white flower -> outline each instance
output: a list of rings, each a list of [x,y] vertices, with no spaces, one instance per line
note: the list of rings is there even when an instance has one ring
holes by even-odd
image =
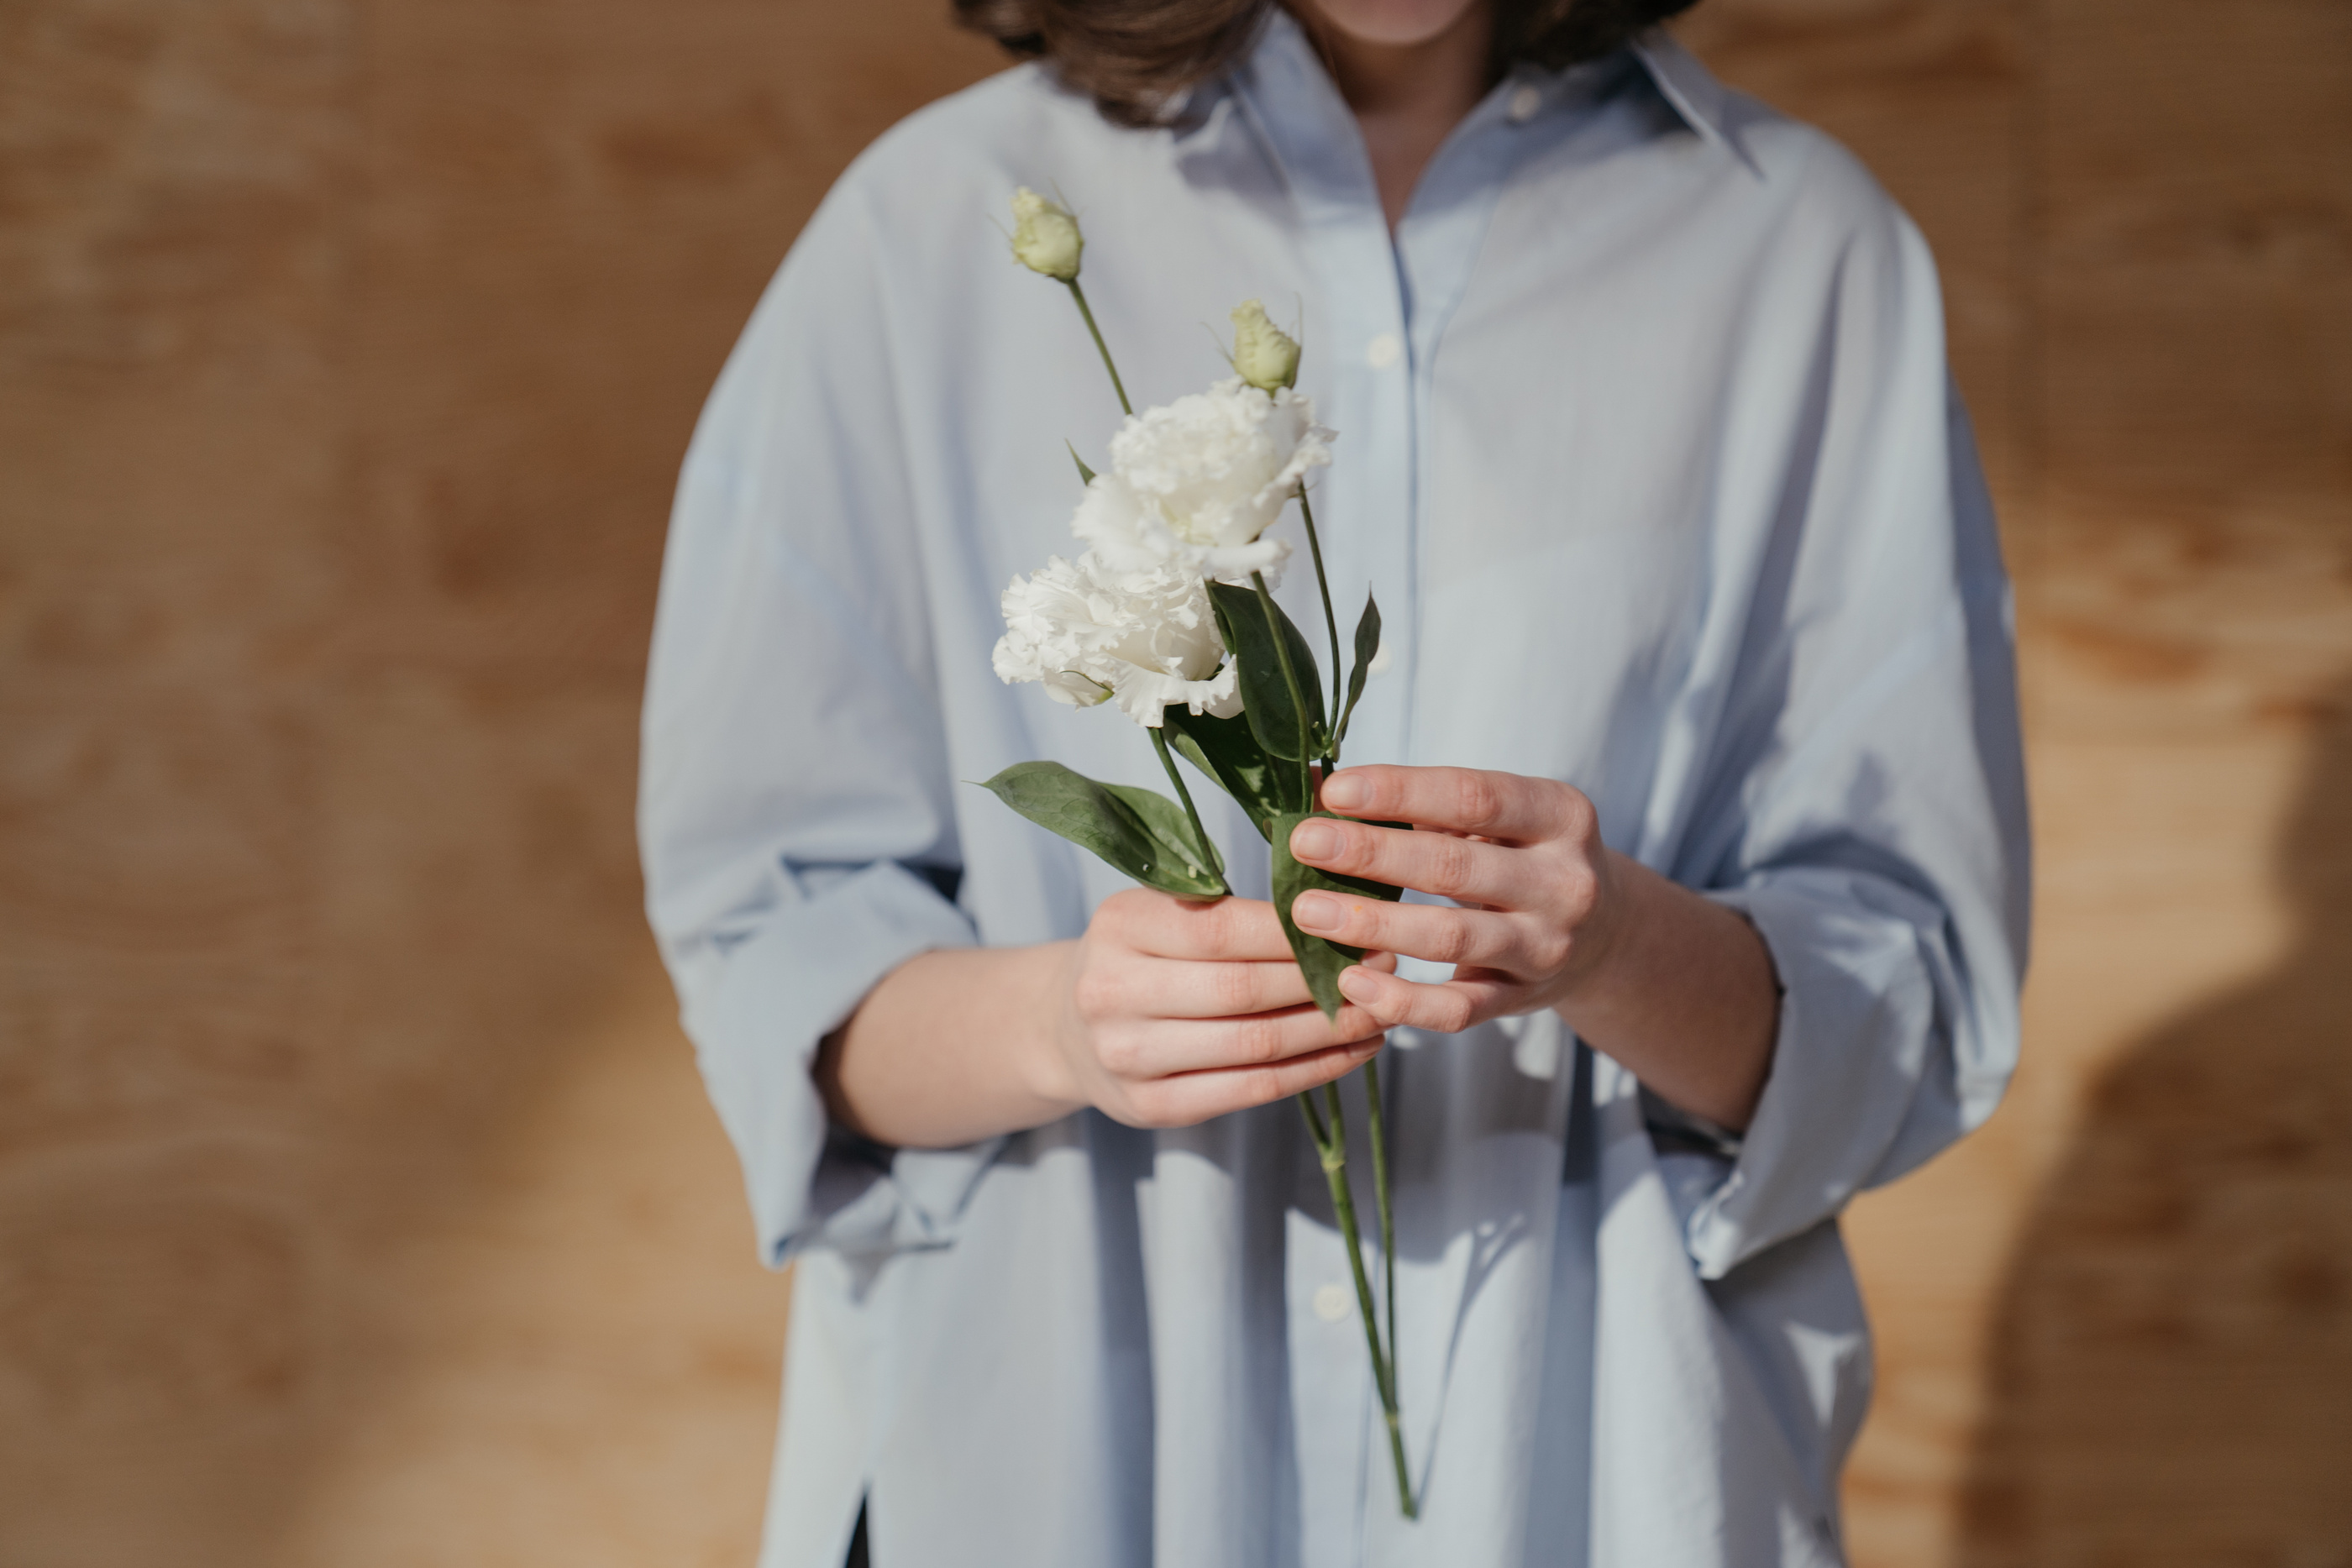
[[[1022,264],[1041,274],[1067,283],[1078,276],[1084,240],[1076,218],[1064,208],[1024,186],[1017,189],[1011,204],[1017,225],[1011,242],[1013,254]]]
[[[1261,538],[1312,468],[1328,465],[1332,432],[1315,423],[1312,401],[1287,388],[1264,392],[1235,377],[1129,419],[1109,445],[1110,471],[1097,477],[1073,519],[1073,530],[1114,569],[1129,571],[1165,564],[1223,580],[1245,581],[1253,571],[1272,571],[1289,553],[1287,542]]]
[[[1080,707],[1113,699],[1139,725],[1160,727],[1166,706],[1181,703],[1192,713],[1229,718],[1241,711],[1237,667],[1223,647],[1204,583],[1198,575],[1166,566],[1120,572],[1089,551],[1072,563],[1055,556],[1029,578],[1013,578],[1001,601],[1008,631],[993,650],[993,669],[1006,684],[1038,680],[1056,700]]]
[[[1233,361],[1234,369],[1249,384],[1267,392],[1295,386],[1301,351],[1299,343],[1274,325],[1258,299],[1252,298],[1230,313],[1235,334]]]

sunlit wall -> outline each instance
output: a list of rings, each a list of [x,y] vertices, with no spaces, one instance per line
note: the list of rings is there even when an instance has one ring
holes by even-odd
[[[697,405],[761,281],[835,172],[891,120],[996,65],[929,0],[10,0],[0,7],[0,1567],[745,1563],[764,1484],[785,1295],[754,1267],[738,1186],[640,924],[630,828],[635,713],[667,488]],[[1918,218],[1946,267],[1954,361],[1988,452],[2018,582],[2042,877],[2026,1071],[1990,1128],[1925,1174],[1859,1205],[1850,1228],[1881,1330],[1880,1397],[1848,1489],[1861,1564],[2352,1563],[2352,10],[2328,0],[1706,0],[1684,33],[1726,76],[1845,138]]]

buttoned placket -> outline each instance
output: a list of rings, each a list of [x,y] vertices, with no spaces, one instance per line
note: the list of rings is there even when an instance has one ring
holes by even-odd
[[[1239,77],[1241,102],[1290,190],[1323,332],[1300,386],[1318,398],[1319,416],[1341,434],[1332,469],[1315,493],[1318,522],[1345,640],[1370,589],[1378,591],[1391,670],[1353,720],[1347,761],[1409,761],[1426,456],[1423,410],[1443,329],[1467,288],[1480,244],[1517,153],[1519,131],[1542,113],[1549,96],[1533,74],[1515,74],[1482,100],[1433,158],[1392,237],[1355,120],[1294,23],[1277,13],[1271,35]],[[1394,1508],[1386,1452],[1344,1242],[1333,1228],[1293,1208],[1286,1228],[1286,1282],[1293,1406],[1300,1448],[1302,1560],[1307,1568],[1349,1568],[1362,1561],[1367,1508]],[[1361,1140],[1365,1120],[1359,1076],[1346,1086],[1357,1142],[1360,1215],[1374,1212]],[[1309,570],[1299,562],[1282,597],[1303,627],[1320,621]],[[1436,1412],[1406,1411],[1415,1477],[1423,1474]],[[1379,1279],[1378,1235],[1367,1233],[1367,1265]],[[1400,1275],[1400,1311],[1411,1325],[1404,1274]]]

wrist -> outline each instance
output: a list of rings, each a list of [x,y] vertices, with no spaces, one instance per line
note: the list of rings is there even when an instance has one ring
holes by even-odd
[[[1551,1004],[1574,1026],[1574,1012],[1606,1007],[1609,995],[1622,977],[1626,953],[1638,944],[1646,868],[1604,846],[1593,861],[1595,890],[1591,907],[1572,936],[1567,961],[1552,988]]]
[[[1553,1006],[1560,1016],[1588,1044],[1612,1056],[1667,1101],[1735,1132],[1745,1128],[1755,1109],[1776,1040],[1780,1003],[1770,956],[1759,933],[1741,915],[1629,859],[1613,856],[1617,901],[1589,973]]]
[[[1077,1032],[1074,996],[1082,946],[1073,939],[1026,948],[1020,974],[1012,977],[1028,1003],[1026,1024],[1017,1034],[1022,1054],[1015,1070],[1026,1091],[1057,1119],[1090,1103],[1076,1070],[1074,1040]]]

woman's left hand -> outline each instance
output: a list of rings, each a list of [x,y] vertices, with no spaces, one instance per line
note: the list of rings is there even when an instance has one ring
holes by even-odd
[[[1300,894],[1291,913],[1300,929],[1346,945],[1455,965],[1454,977],[1443,984],[1416,983],[1356,965],[1339,977],[1342,994],[1387,1025],[1454,1033],[1488,1019],[1559,1007],[1606,966],[1618,930],[1620,868],[1599,837],[1595,809],[1581,792],[1562,782],[1496,771],[1373,765],[1344,769],[1325,781],[1320,798],[1326,810],[1376,821],[1307,820],[1294,829],[1289,845],[1296,859],[1320,869],[1443,895],[1461,907],[1390,903],[1318,890]],[[1411,822],[1412,830],[1377,826],[1374,821]]]

